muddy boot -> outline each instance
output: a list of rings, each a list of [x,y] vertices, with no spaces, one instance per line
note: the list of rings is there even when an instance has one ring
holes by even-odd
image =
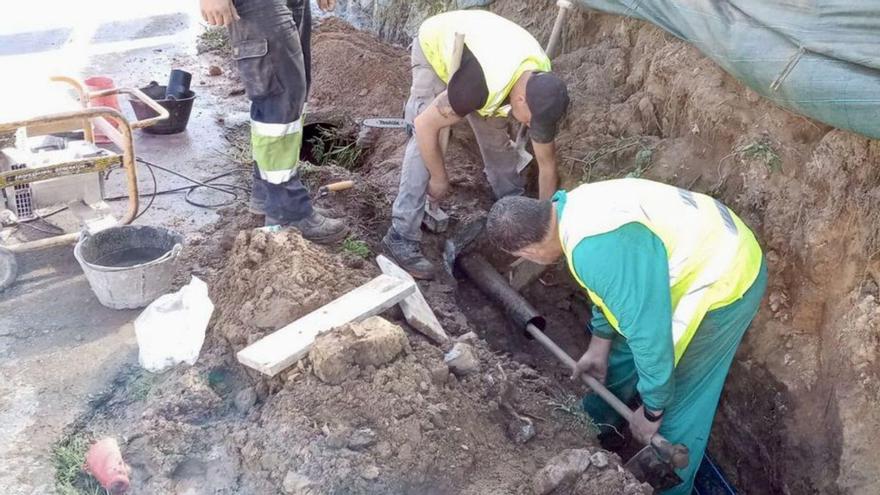
[[[265,206],[266,202],[265,198],[261,198],[252,193],[248,205],[248,212],[257,216],[265,216]],[[313,210],[322,216],[330,218],[340,218],[340,215],[336,214],[332,211],[318,206],[313,206]]]
[[[410,274],[413,278],[418,279],[430,280],[434,278],[436,273],[436,268],[434,264],[422,255],[420,248],[420,243],[416,241],[411,241],[404,238],[395,232],[392,227],[387,233],[382,241],[382,245],[384,252],[390,256],[398,265]]]
[[[265,199],[257,199],[252,193],[250,200],[248,204],[248,211],[252,214],[258,216],[265,216]]]
[[[279,225],[283,227],[289,227],[296,228],[304,238],[316,243],[323,244],[331,244],[339,242],[346,238],[350,232],[344,221],[330,218],[320,214],[317,210],[313,210],[312,214],[304,219],[294,222],[282,224],[266,216],[266,226]]]

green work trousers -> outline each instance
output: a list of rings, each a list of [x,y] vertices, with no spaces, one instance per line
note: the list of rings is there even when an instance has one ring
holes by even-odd
[[[663,495],[689,495],[692,491],[695,476],[705,451],[718,402],[732,361],[742,338],[758,310],[767,285],[767,267],[762,263],[758,277],[741,299],[730,305],[709,312],[704,318],[673,374],[675,390],[672,401],[665,411],[660,433],[672,443],[682,443],[690,449],[690,464],[677,472],[684,482],[671,489],[662,492]],[[624,337],[617,335],[613,340],[606,383],[607,387],[624,402],[629,403],[636,397],[638,377],[632,353]],[[623,418],[618,415],[597,396],[589,393],[583,400],[584,409],[597,424],[624,425]]]

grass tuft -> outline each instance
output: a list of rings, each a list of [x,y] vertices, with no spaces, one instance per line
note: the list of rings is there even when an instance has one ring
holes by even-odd
[[[320,127],[318,136],[313,137],[309,141],[312,147],[312,155],[316,166],[336,165],[352,172],[360,167],[360,161],[361,149],[357,147],[355,142],[348,139],[333,128]]]
[[[223,55],[231,55],[231,48],[228,31],[225,27],[208,26],[198,37],[196,45],[198,54],[213,52],[218,52]]]
[[[763,163],[770,171],[780,171],[782,168],[782,160],[770,141],[766,138],[758,141],[742,146],[735,151],[736,154],[744,158],[758,161]]]
[[[369,246],[364,241],[349,237],[343,242],[342,247],[343,251],[362,258],[366,259],[370,257],[371,253]]]
[[[76,434],[61,441],[54,446],[52,454],[55,470],[56,491],[61,495],[92,495],[101,494],[105,492],[94,478],[85,473],[83,468],[86,454],[92,442],[91,439],[81,434]]]
[[[575,396],[568,394],[564,394],[547,403],[553,408],[554,412],[561,413],[566,416],[577,426],[598,432],[598,428],[591,417],[584,411],[580,400]]]

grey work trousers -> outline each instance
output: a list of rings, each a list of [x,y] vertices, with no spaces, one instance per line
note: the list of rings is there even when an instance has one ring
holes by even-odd
[[[241,19],[230,26],[230,36],[241,78],[251,103],[251,119],[267,123],[288,123],[300,118],[306,101],[310,79],[310,52],[311,14],[309,0],[234,0],[234,4]],[[264,211],[267,217],[285,224],[307,218],[312,212],[312,202],[308,191],[297,173],[284,183],[276,184],[263,179],[257,162],[253,169],[252,205]]]
[[[518,154],[510,142],[506,118],[488,118],[480,116],[474,112],[466,117],[476,137],[484,163],[484,171],[496,198],[524,194],[524,180],[517,172]],[[430,175],[425,165],[414,136],[409,139],[403,161],[398,194],[392,206],[392,227],[401,236],[412,241],[421,241],[420,227],[423,219]],[[437,75],[425,56],[416,37],[413,43],[411,55],[412,63],[412,86],[405,110],[405,118],[411,128],[416,117],[430,105],[436,97],[446,89],[446,85]]]

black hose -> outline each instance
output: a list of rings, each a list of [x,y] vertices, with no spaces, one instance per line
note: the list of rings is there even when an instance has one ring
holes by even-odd
[[[150,168],[156,168],[165,172],[176,176],[193,183],[193,185],[155,193],[156,195],[173,193],[182,191],[186,191],[185,200],[188,203],[198,207],[207,208],[217,208],[230,205],[237,201],[239,197],[235,190],[249,192],[248,188],[232,184],[211,184],[209,183],[236,173],[246,172],[242,169],[237,169],[225,172],[212,177],[203,182],[170,169],[158,165],[137,157],[138,162],[143,164]],[[233,197],[230,200],[222,202],[210,204],[200,203],[191,199],[191,193],[200,188],[206,188],[215,190]]]

